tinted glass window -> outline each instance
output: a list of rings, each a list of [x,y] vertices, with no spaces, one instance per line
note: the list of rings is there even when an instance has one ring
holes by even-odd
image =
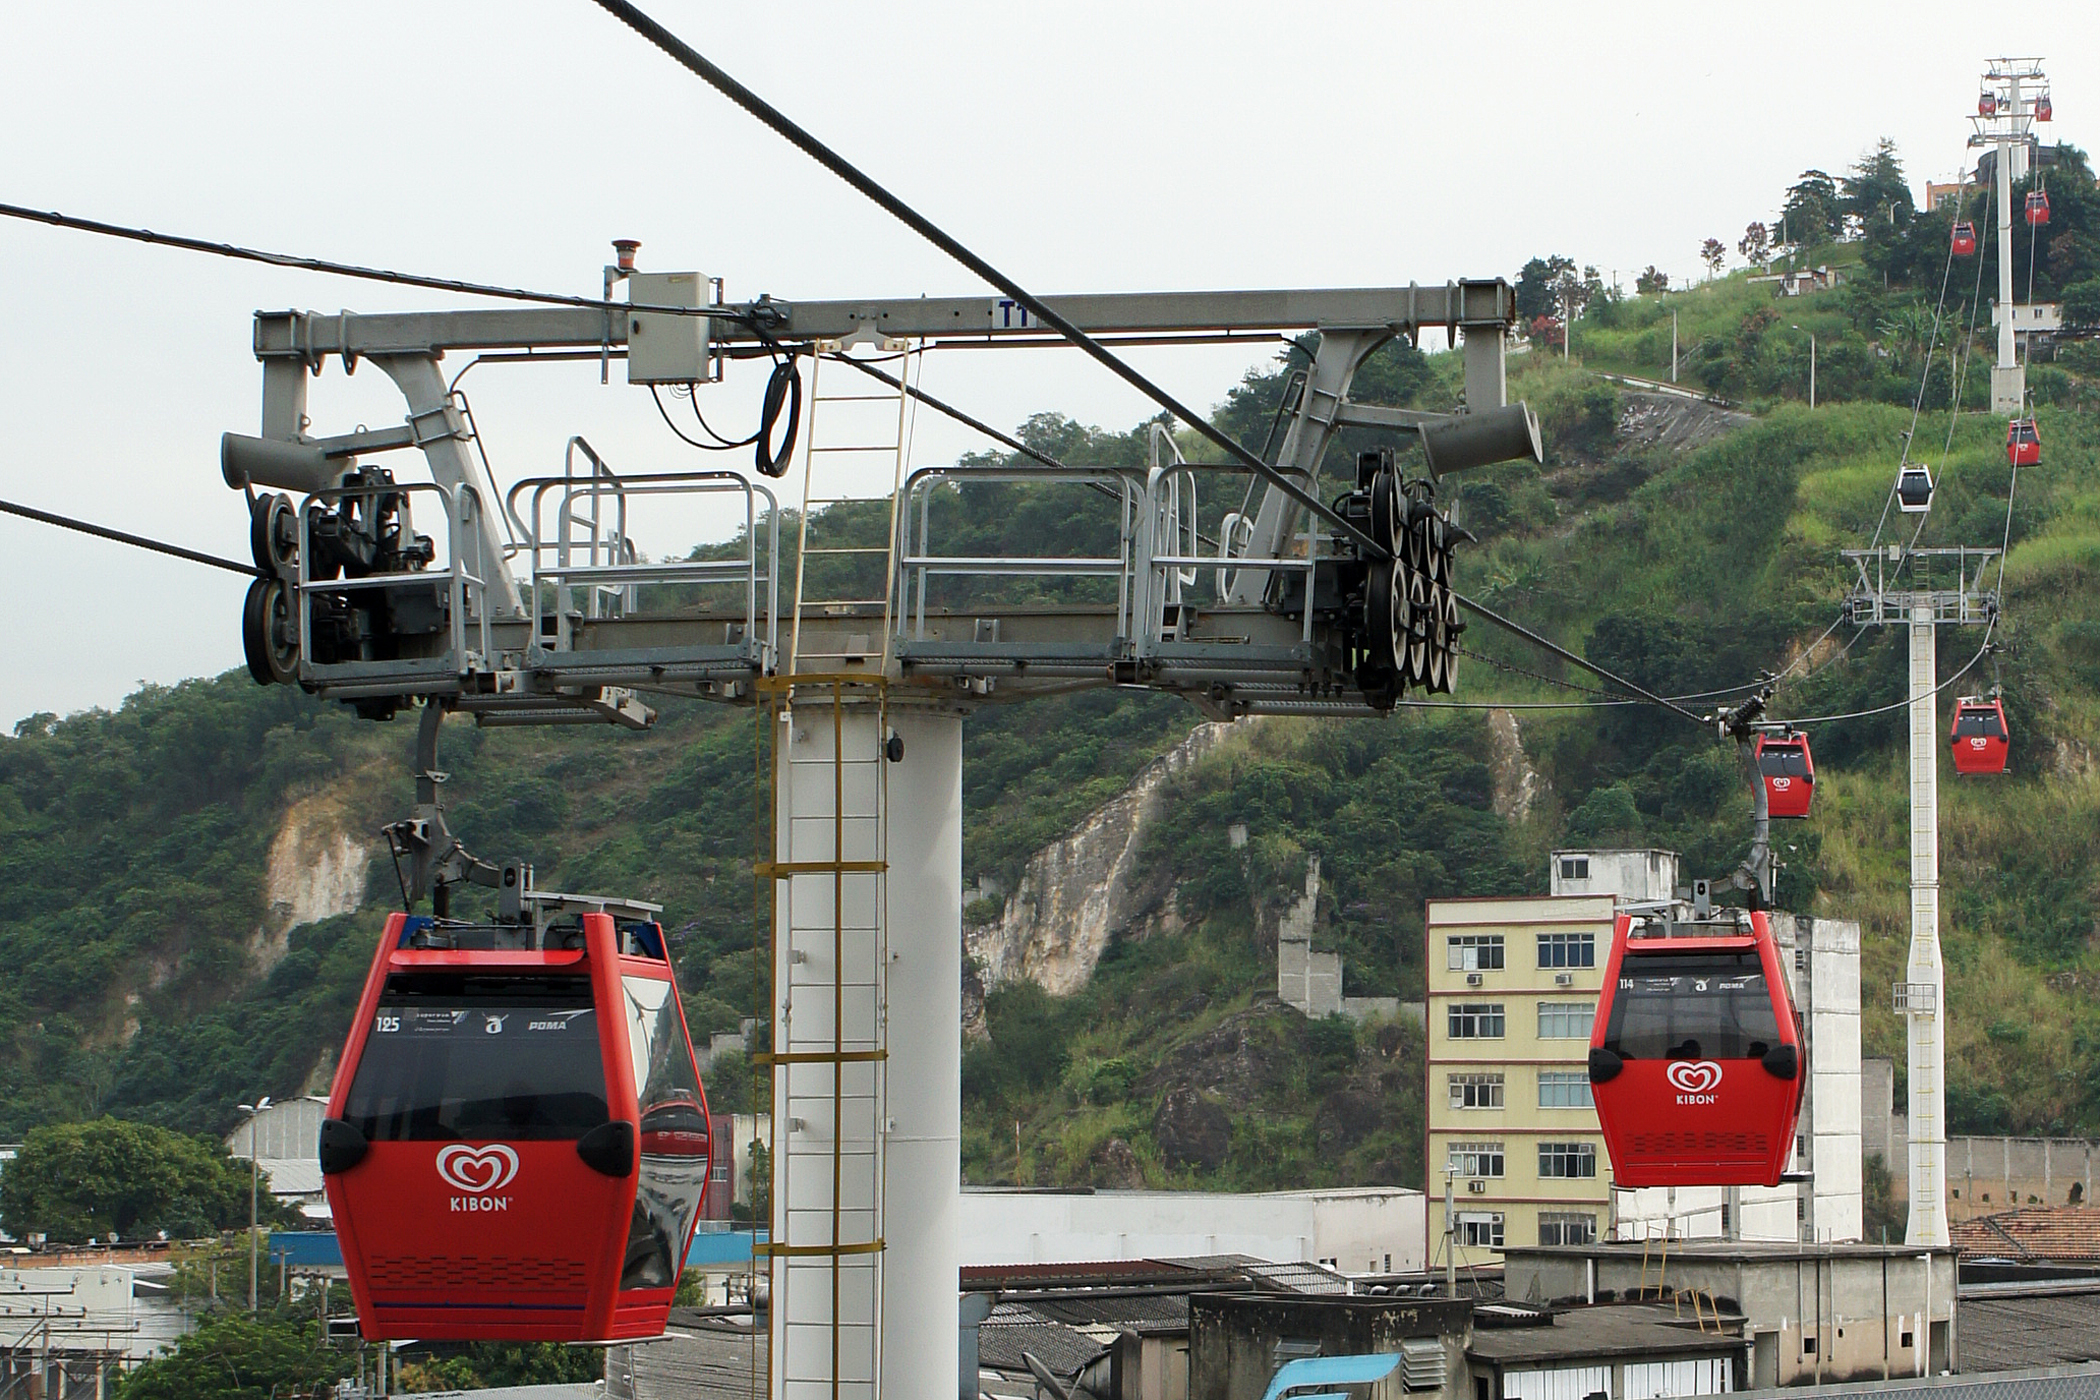
[[[709,1125],[687,1033],[669,980],[631,976],[623,979],[623,1000],[635,1081],[640,1088],[640,1177],[621,1276],[621,1288],[668,1288],[674,1284],[685,1245],[707,1184],[710,1147]]]
[[[1623,960],[1604,1041],[1605,1047],[1628,1059],[1755,1059],[1780,1042],[1768,987],[1755,951],[1728,953],[1627,955]]]
[[[1957,735],[1961,737],[1997,737],[2004,731],[1994,711],[1963,712],[1957,720]]]
[[[1768,776],[1806,777],[1810,772],[1806,755],[1798,749],[1774,749],[1768,748],[1759,755],[1759,771]]]
[[[608,1120],[605,1084],[589,979],[581,977],[529,977],[453,972],[417,972],[390,975],[354,1078],[344,1117],[373,1141],[434,1140],[573,1140]]]

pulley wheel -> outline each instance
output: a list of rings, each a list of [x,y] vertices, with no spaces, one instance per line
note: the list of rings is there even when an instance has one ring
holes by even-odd
[[[257,568],[267,574],[286,579],[296,578],[296,559],[298,543],[298,516],[288,496],[280,492],[257,496],[251,508],[251,554]]]
[[[1426,629],[1428,634],[1425,687],[1431,694],[1448,692],[1448,665],[1450,653],[1441,610],[1432,603]]]
[[[290,595],[283,582],[275,578],[259,578],[251,584],[244,601],[242,631],[244,655],[251,674],[258,684],[297,684],[298,652],[297,637],[289,601]]]
[[[1407,504],[1399,489],[1396,474],[1387,470],[1380,470],[1373,475],[1370,494],[1370,522],[1372,536],[1378,543],[1396,556],[1400,554],[1406,531]]]
[[[1409,569],[1406,579],[1407,608],[1405,617],[1407,640],[1401,664],[1399,668],[1407,682],[1418,687],[1424,685],[1427,679],[1429,628],[1429,586],[1425,574]]]
[[[1368,569],[1365,585],[1364,624],[1367,666],[1376,670],[1397,670],[1404,642],[1406,594],[1399,584],[1402,572],[1393,561],[1376,561]]]

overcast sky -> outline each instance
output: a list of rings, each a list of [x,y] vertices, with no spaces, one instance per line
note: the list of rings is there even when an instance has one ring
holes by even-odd
[[[1896,140],[1914,187],[1962,168],[1978,72],[1991,54],[2042,55],[2054,86],[2057,138],[2092,148],[2100,99],[2100,9],[2088,4],[1684,6],[1151,3],[737,4],[652,0],[658,18],[972,247],[1037,292],[1377,285],[1508,275],[1537,254],[1564,252],[1626,282],[1651,261],[1684,281],[1706,236],[1733,243],[1805,166],[1839,172],[1883,135]],[[643,266],[723,276],[733,299],[976,294],[975,280],[584,0],[296,5],[269,3],[11,5],[0,36],[0,200],[298,253],[592,295],[612,237],[641,238]],[[0,220],[0,496],[242,558],[246,509],[217,476],[217,435],[256,429],[261,378],[249,346],[255,308],[394,310],[461,304],[451,297],[238,264]],[[0,672],[0,726],[30,712],[114,705],[142,680],[163,684],[239,665],[240,579],[0,516],[10,661]],[[693,467],[642,392],[575,366],[480,369],[466,384],[501,479],[556,472],[567,437],[581,432],[626,471]],[[968,352],[933,357],[924,385],[1005,428],[1045,408],[1120,428],[1148,413],[1138,396],[1071,352]],[[381,375],[331,367],[313,389],[314,432],[399,422],[402,409]],[[1134,355],[1184,399],[1210,406],[1261,356],[1239,347]],[[725,429],[748,421],[758,385],[735,376],[704,400]],[[932,463],[984,444],[922,417],[913,460]]]

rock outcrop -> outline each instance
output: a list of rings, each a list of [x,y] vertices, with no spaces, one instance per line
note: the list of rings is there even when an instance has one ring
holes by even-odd
[[[1492,783],[1491,805],[1496,814],[1511,822],[1522,822],[1528,818],[1544,786],[1543,779],[1524,751],[1518,722],[1513,712],[1505,709],[1493,709],[1488,712],[1489,763]]]
[[[1161,789],[1213,750],[1235,729],[1230,723],[1199,724],[1180,744],[1144,768],[1129,789],[1088,816],[1071,834],[1036,854],[996,921],[964,928],[965,950],[985,988],[1020,979],[1032,980],[1054,994],[1068,995],[1084,987],[1112,937],[1138,918],[1157,913],[1164,921],[1174,918],[1167,890],[1141,884],[1136,878],[1136,863],[1144,829],[1157,813]]]
[[[265,875],[266,922],[258,931],[253,947],[261,973],[266,974],[285,953],[287,936],[294,927],[356,910],[363,898],[373,848],[350,833],[339,799],[330,792],[305,798],[291,805],[268,853]]]

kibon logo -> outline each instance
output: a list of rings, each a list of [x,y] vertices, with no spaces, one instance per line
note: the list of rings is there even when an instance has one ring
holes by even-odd
[[[450,1211],[465,1213],[477,1213],[508,1210],[511,1198],[494,1194],[516,1177],[519,1165],[516,1151],[500,1143],[479,1147],[464,1144],[454,1144],[441,1150],[436,1157],[436,1171],[447,1184],[466,1194],[450,1197]]]
[[[1791,777],[1778,776],[1770,779],[1772,789],[1779,791],[1787,791],[1791,786],[1792,781]]]
[[[1679,1092],[1676,1101],[1678,1105],[1699,1105],[1717,1103],[1717,1095],[1713,1091],[1717,1089],[1723,1077],[1722,1067],[1713,1060],[1671,1062],[1665,1074],[1669,1081]]]

